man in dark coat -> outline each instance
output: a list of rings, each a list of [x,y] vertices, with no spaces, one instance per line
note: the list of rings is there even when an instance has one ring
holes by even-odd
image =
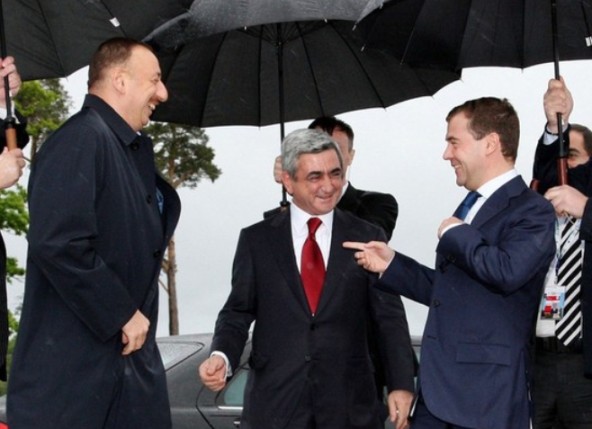
[[[214,390],[224,388],[227,375],[237,368],[251,325],[254,321],[249,377],[247,384],[241,426],[247,429],[309,429],[313,428],[374,429],[384,428],[384,420],[376,393],[367,337],[370,323],[379,321],[378,344],[386,363],[388,391],[413,391],[413,358],[404,310],[400,297],[392,297],[387,301],[371,286],[378,277],[357,267],[349,252],[341,248],[342,241],[351,237],[366,237],[384,241],[384,234],[379,228],[335,207],[343,185],[343,163],[335,142],[325,133],[317,130],[298,130],[288,135],[282,144],[283,182],[293,199],[290,208],[242,230],[233,265],[232,291],[218,317],[212,347],[214,354],[200,366],[200,375],[206,386]],[[322,254],[321,263],[326,270],[317,307],[311,304],[306,289],[305,272],[312,264],[306,263],[307,224],[310,218],[322,221],[314,235]],[[406,409],[402,409],[395,428],[406,427]]]
[[[592,164],[589,157],[592,146],[592,131],[579,124],[568,123],[573,106],[573,99],[563,80],[551,79],[544,97],[544,108],[547,119],[545,130],[537,146],[533,168],[533,177],[536,181],[538,191],[551,201],[558,217],[556,231],[556,257],[550,267],[545,284],[545,293],[538,319],[536,333],[533,397],[535,415],[533,423],[534,429],[592,428],[592,205],[589,198],[592,193]],[[575,265],[564,262],[573,269],[571,278],[575,284],[579,283],[580,294],[568,292],[566,287],[558,285],[558,271],[561,265],[557,263],[567,251],[561,245],[561,224],[567,221],[574,226],[567,242],[573,241],[576,251]],[[557,160],[559,153],[557,113],[561,113],[565,127],[562,131],[568,149],[567,160],[567,184],[559,185],[557,173]],[[545,308],[554,303],[551,299],[564,294],[565,308],[550,315],[545,315]],[[562,331],[572,337],[571,342],[561,338]],[[560,327],[562,323],[571,326],[571,330],[563,331]]]
[[[154,108],[169,97],[162,81],[158,61],[149,47],[133,40],[119,38],[105,41],[93,56],[89,70],[89,92],[79,113],[72,117],[44,143],[36,158],[29,184],[30,232],[24,302],[8,391],[7,414],[11,429],[49,427],[96,429],[101,428],[121,428],[164,429],[172,427],[164,369],[155,340],[158,306],[158,280],[162,258],[179,216],[180,202],[175,190],[161,178],[155,168],[151,140],[140,131],[148,122]]]
[[[15,124],[17,140],[18,148],[9,151],[6,145],[6,122],[2,120],[0,132],[0,189],[4,189],[15,184],[22,174],[25,162],[21,149],[28,143],[28,136],[26,129],[26,121],[19,114],[19,122]],[[6,381],[6,356],[9,336],[6,279],[7,274],[6,265],[6,249],[1,233],[0,235],[0,380]],[[17,94],[22,83],[12,56],[0,60],[0,118],[7,118],[6,105],[5,77],[8,77],[10,91],[13,96]]]

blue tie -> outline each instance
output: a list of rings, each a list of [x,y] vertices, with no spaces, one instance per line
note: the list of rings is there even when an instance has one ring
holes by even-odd
[[[470,191],[466,196],[454,213],[453,216],[454,216],[462,220],[464,220],[469,211],[474,204],[481,195],[475,191]]]

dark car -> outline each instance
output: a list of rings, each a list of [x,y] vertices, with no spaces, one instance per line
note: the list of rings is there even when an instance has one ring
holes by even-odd
[[[212,334],[191,334],[158,338],[157,341],[166,371],[173,426],[174,429],[234,429],[239,428],[243,402],[243,394],[248,372],[248,358],[250,351],[250,341],[246,346],[241,361],[241,365],[222,391],[215,393],[204,387],[198,377],[198,366],[209,355]],[[5,422],[5,397],[0,397],[0,429],[6,429]],[[411,337],[415,351],[418,356],[421,343],[420,337]]]

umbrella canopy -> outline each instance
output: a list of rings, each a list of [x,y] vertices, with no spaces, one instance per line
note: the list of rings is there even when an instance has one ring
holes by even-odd
[[[101,42],[112,37],[122,36],[140,39],[151,32],[155,27],[185,12],[191,0],[136,0],[132,3],[118,0],[1,0],[4,13],[4,32],[7,49],[7,54],[15,57],[21,75],[24,80],[31,80],[45,78],[65,77],[89,63],[92,54]]]
[[[181,33],[183,38],[187,40],[246,27],[252,27],[257,25],[295,21],[324,20],[335,19],[357,21],[382,5],[383,0],[248,0],[194,0],[188,11],[169,21],[155,32],[161,36],[164,31],[170,35]]]
[[[502,66],[523,68],[557,60],[553,44],[553,25],[551,0],[391,0],[385,3],[383,8],[372,13],[359,23],[369,47],[385,48],[408,64],[460,70],[467,67],[484,66]],[[557,49],[561,60],[592,59],[592,0],[555,0],[557,15],[556,25]]]
[[[154,34],[147,41],[155,46],[161,63],[164,81],[169,91],[169,101],[159,106],[153,116],[155,120],[197,125],[202,127],[225,125],[266,125],[288,121],[301,120],[371,107],[386,107],[404,100],[433,94],[445,85],[459,78],[459,74],[447,71],[414,69],[401,63],[393,56],[377,51],[362,51],[362,36],[353,30],[354,21],[319,20],[302,22],[289,22],[248,27],[200,38],[192,38],[192,33]]]

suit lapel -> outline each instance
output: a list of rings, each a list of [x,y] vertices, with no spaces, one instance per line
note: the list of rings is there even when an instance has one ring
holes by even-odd
[[[269,230],[269,234],[268,240],[270,244],[271,256],[275,259],[286,284],[294,295],[296,300],[306,313],[310,315],[309,306],[305,294],[295,256],[291,230],[290,213],[288,209],[285,213],[280,213],[274,216],[271,220],[271,227]]]
[[[474,227],[478,228],[497,215],[503,210],[509,206],[511,199],[519,196],[527,187],[521,176],[517,176],[502,186],[493,193],[479,210],[471,223]]]
[[[335,210],[333,223],[330,252],[325,281],[318,307],[317,313],[323,312],[324,307],[331,301],[331,297],[343,282],[343,275],[347,270],[348,264],[352,259],[352,255],[351,251],[344,249],[342,243],[347,240],[345,233],[348,229],[348,221],[339,210]]]

